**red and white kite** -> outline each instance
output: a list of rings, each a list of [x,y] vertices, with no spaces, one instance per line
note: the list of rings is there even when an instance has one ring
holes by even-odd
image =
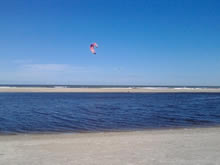
[[[95,49],[95,47],[98,48],[98,45],[96,43],[93,43],[90,45],[90,49],[93,54],[96,54],[94,47]]]

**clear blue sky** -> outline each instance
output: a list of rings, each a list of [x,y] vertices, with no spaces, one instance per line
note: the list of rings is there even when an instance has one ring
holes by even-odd
[[[100,84],[120,85],[123,84],[142,85],[220,85],[220,2],[215,0],[110,0],[9,0],[0,2],[0,83],[21,84]],[[89,50],[89,46],[93,41],[98,43],[97,55],[93,55]]]

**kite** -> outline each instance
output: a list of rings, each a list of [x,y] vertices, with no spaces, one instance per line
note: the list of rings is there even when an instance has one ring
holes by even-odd
[[[96,43],[92,43],[90,46],[90,51],[94,54],[96,54],[94,47],[95,49],[95,47],[98,48],[98,45]]]

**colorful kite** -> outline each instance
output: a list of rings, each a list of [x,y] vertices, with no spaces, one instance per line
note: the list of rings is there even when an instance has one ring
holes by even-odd
[[[93,43],[90,45],[90,49],[93,54],[96,54],[94,47],[95,49],[95,47],[98,48],[98,45],[96,43]]]

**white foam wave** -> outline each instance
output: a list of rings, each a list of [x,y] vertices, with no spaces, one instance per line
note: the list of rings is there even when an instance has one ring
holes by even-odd
[[[5,89],[14,88],[18,88],[16,87],[4,86],[0,86],[0,88]]]

